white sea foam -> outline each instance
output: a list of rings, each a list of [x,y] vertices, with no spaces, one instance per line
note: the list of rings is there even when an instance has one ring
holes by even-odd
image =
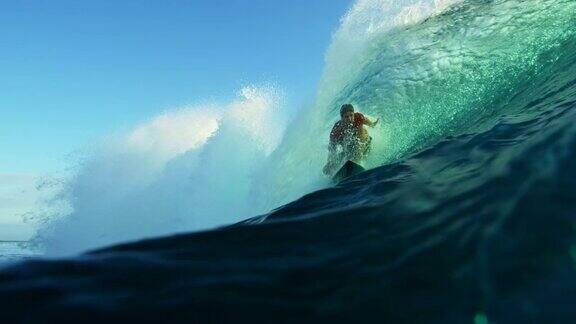
[[[248,196],[252,174],[274,149],[281,137],[284,128],[283,121],[279,119],[281,99],[277,91],[272,88],[248,88],[241,90],[238,99],[229,104],[218,107],[190,107],[165,113],[137,127],[127,135],[108,138],[92,152],[91,157],[79,166],[75,176],[66,183],[63,190],[53,202],[67,201],[70,208],[61,215],[44,215],[36,241],[40,241],[49,255],[68,254],[118,242],[171,233],[203,229],[238,221],[258,211],[250,207]]]

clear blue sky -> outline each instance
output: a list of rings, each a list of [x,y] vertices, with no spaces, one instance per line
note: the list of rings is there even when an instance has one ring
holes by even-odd
[[[0,174],[40,174],[60,169],[66,155],[91,140],[111,132],[127,128],[168,108],[210,100],[220,102],[228,101],[241,86],[272,81],[287,90],[289,102],[296,104],[311,98],[323,66],[324,53],[340,18],[352,4],[352,0],[186,0],[172,1],[101,0],[95,1],[61,0],[16,0],[0,2],[0,158]]]

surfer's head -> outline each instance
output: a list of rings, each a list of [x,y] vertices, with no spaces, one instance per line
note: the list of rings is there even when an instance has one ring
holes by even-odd
[[[351,123],[353,123],[354,119],[354,109],[353,105],[349,104],[345,104],[341,106],[340,111],[341,119],[346,122]]]

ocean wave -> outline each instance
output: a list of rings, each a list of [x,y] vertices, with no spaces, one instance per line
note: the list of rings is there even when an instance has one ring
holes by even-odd
[[[159,320],[215,322],[252,321],[463,323],[528,323],[569,322],[574,318],[573,301],[576,294],[576,219],[576,171],[573,167],[576,153],[576,1],[462,1],[407,23],[375,32],[362,55],[353,55],[358,72],[330,86],[332,68],[327,68],[317,103],[271,145],[259,147],[256,171],[242,167],[243,190],[229,197],[219,185],[215,188],[234,204],[237,196],[264,210],[261,215],[233,225],[209,231],[156,238],[102,249],[62,260],[36,260],[0,271],[0,307],[6,320]],[[324,162],[316,155],[333,120],[339,103],[349,101],[384,122],[375,137],[375,154],[370,161],[372,169],[332,186],[314,179],[313,170]],[[206,140],[216,143],[205,154],[217,163],[230,139],[239,138],[236,122],[229,123],[231,135]],[[306,195],[269,212],[263,207],[299,195]],[[210,204],[213,198],[211,188],[195,198]],[[176,175],[183,187],[198,185]],[[256,142],[264,134],[248,127]],[[214,180],[207,171],[200,179],[207,184]],[[152,209],[148,216],[165,216],[161,211]],[[120,211],[133,212],[133,206],[128,204]],[[144,127],[144,135],[157,128]],[[179,152],[178,145],[167,152]],[[168,199],[171,208],[179,205]],[[230,169],[231,178],[238,169]]]

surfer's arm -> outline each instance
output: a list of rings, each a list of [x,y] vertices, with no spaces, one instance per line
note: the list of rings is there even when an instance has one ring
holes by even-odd
[[[379,121],[379,118],[374,121],[372,121],[367,117],[363,114],[359,113],[357,113],[357,117],[358,117],[360,122],[362,125],[366,125],[370,127],[373,127],[377,125]]]
[[[370,127],[373,127],[377,125],[379,121],[379,118],[374,121],[371,121],[367,118],[365,118],[365,124]]]

